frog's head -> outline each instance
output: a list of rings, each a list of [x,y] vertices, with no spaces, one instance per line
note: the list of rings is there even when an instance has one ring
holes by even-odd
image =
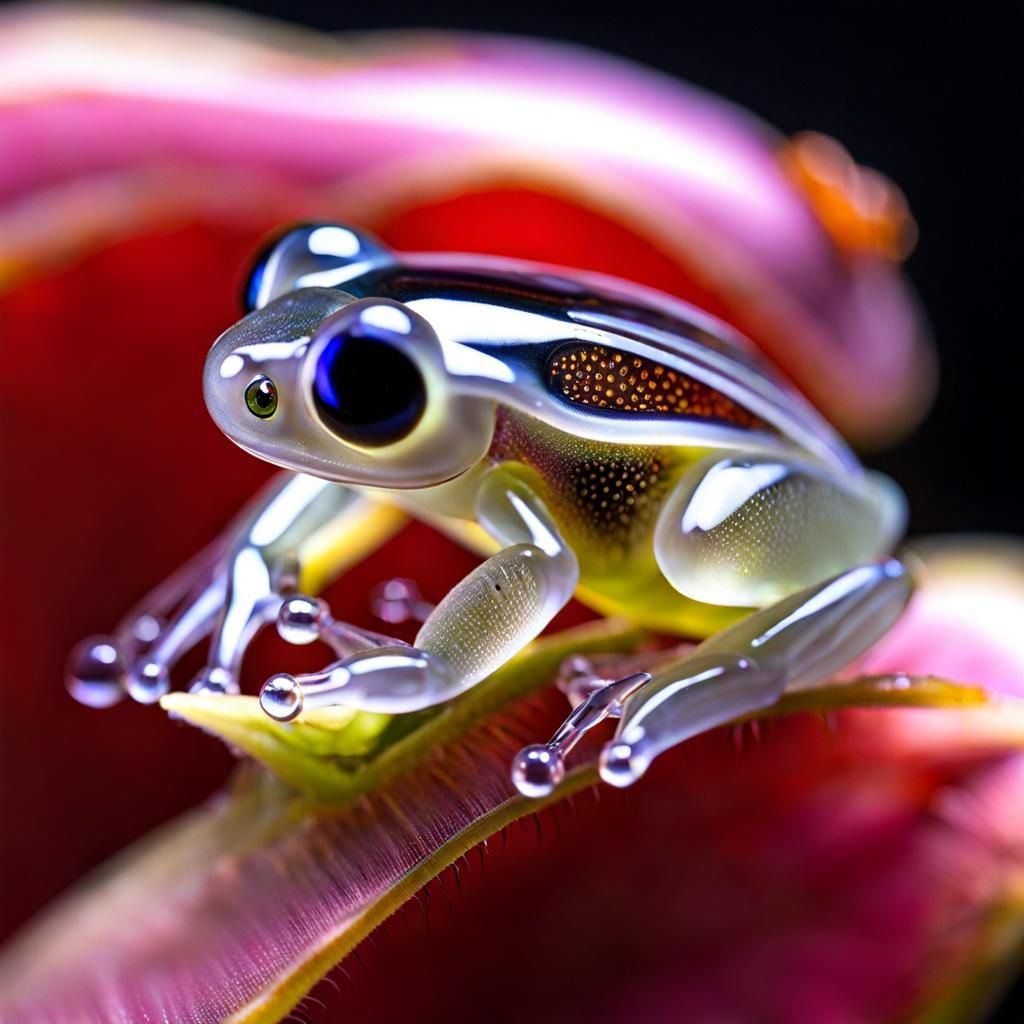
[[[307,287],[288,292],[259,307],[223,334],[214,344],[204,369],[204,394],[210,413],[224,433],[243,448],[274,464],[344,483],[391,488],[425,487],[452,479],[478,463],[489,447],[494,421],[494,404],[483,398],[453,392],[445,367],[439,340],[427,321],[407,306],[385,298],[358,299],[336,288]]]

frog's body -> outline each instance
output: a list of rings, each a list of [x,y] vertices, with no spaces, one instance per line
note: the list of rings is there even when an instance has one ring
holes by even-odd
[[[563,755],[584,729],[610,714],[623,716],[617,741],[606,750],[604,776],[618,785],[633,780],[659,751],[695,731],[776,700],[784,688],[822,677],[855,656],[893,622],[910,591],[900,564],[875,561],[899,538],[903,516],[901,496],[891,483],[863,471],[845,444],[811,407],[724,326],[681,303],[621,282],[524,264],[475,257],[395,256],[368,237],[337,225],[313,225],[288,232],[261,259],[250,285],[251,314],[217,340],[207,362],[203,389],[220,428],[245,449],[303,475],[278,485],[234,530],[218,591],[205,574],[172,623],[154,642],[122,637],[117,669],[143,698],[165,686],[168,663],[185,641],[212,629],[214,654],[200,686],[232,691],[241,654],[254,630],[277,613],[282,634],[298,643],[321,637],[334,645],[341,660],[315,676],[272,678],[261,695],[267,713],[288,720],[306,707],[336,703],[400,713],[451,698],[482,679],[534,637],[575,591],[599,609],[705,641],[694,655],[652,679],[641,675],[593,689],[552,744],[526,750],[515,775],[523,792],[546,792],[559,778]],[[495,552],[427,617],[412,649],[334,621],[321,604],[288,592],[331,577],[389,533],[379,523],[395,505]],[[94,644],[77,676],[104,676]]]

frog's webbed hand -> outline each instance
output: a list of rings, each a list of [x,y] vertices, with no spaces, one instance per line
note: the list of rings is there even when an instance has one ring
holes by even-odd
[[[158,700],[168,690],[170,673],[177,661],[200,640],[210,637],[209,660],[193,682],[193,691],[236,693],[238,673],[245,650],[258,630],[277,617],[283,599],[295,591],[299,574],[326,576],[365,552],[376,532],[368,525],[383,507],[356,492],[307,476],[281,474],[258,496],[221,537],[145,598],[118,626],[111,637],[91,637],[76,648],[68,668],[68,687],[79,700],[93,706],[110,706],[126,693],[145,704]]]
[[[522,482],[499,469],[485,477],[477,496],[477,520],[505,546],[457,584],[427,617],[412,646],[385,645],[347,657],[318,673],[300,676],[276,676],[267,681],[261,693],[262,707],[273,718],[289,721],[305,708],[342,705],[386,713],[399,713],[420,710],[448,700],[478,683],[534,639],[571,597],[578,581],[578,565],[575,555],[560,536],[542,501]]]
[[[869,476],[851,483],[804,463],[712,457],[687,472],[666,504],[657,527],[657,556],[664,574],[685,594],[721,604],[754,605],[773,599],[775,603],[740,620],[650,678],[642,672],[591,691],[548,744],[525,747],[513,762],[513,781],[526,796],[549,794],[564,775],[564,757],[585,733],[607,717],[621,718],[615,737],[601,752],[601,777],[617,787],[632,784],[659,753],[699,733],[774,704],[785,691],[823,682],[875,643],[900,616],[911,593],[910,575],[899,561],[884,558],[832,576],[835,558],[853,563],[875,557],[892,543],[901,521],[899,500],[888,484]]]

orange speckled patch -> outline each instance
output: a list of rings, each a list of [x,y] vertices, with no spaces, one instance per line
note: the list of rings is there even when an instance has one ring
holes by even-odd
[[[562,348],[553,356],[549,365],[549,385],[572,402],[605,410],[633,413],[649,412],[721,420],[732,425],[755,429],[765,429],[765,422],[722,393],[695,379],[652,360],[630,353],[614,352],[602,346],[574,344]]]

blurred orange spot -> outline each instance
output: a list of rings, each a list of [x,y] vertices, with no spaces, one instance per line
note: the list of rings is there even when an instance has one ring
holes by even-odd
[[[893,183],[876,171],[858,166],[839,143],[825,135],[809,132],[799,134],[783,146],[780,157],[785,172],[801,191],[838,247],[848,253],[868,253],[895,261],[906,259],[916,242],[917,230],[904,195]]]

